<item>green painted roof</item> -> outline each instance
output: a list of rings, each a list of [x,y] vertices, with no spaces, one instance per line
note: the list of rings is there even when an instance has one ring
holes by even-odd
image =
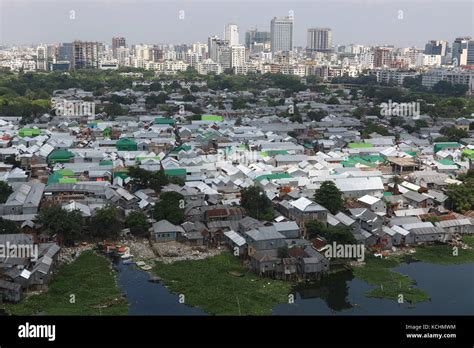
[[[349,143],[348,146],[350,148],[372,148],[373,146],[373,144],[369,143]]]
[[[72,153],[66,150],[58,149],[60,150],[55,150],[49,154],[48,159],[53,160],[68,160],[71,158],[75,157],[76,156]]]
[[[210,121],[221,122],[223,121],[223,117],[222,116],[212,115],[202,115],[201,118],[202,121]]]
[[[58,183],[63,184],[70,184],[77,183],[77,178],[60,178],[58,182]]]
[[[165,169],[164,171],[166,175],[171,176],[186,176],[187,174],[186,169],[182,168],[177,168],[175,169]]]
[[[59,172],[54,172],[53,174],[49,175],[48,179],[47,184],[48,185],[56,183],[58,183],[62,176]]]
[[[128,138],[121,138],[116,142],[116,146],[128,146],[137,145],[135,141]]]
[[[121,177],[119,178],[125,179],[129,177],[125,172],[114,172],[113,175],[114,179],[116,177]]]
[[[181,151],[186,151],[186,152],[192,149],[192,147],[188,145],[182,145],[176,148],[171,151],[173,153],[177,153]]]
[[[267,157],[273,157],[277,155],[287,155],[288,153],[288,151],[284,150],[270,150],[268,151],[262,151],[261,154],[262,156]],[[245,145],[244,146],[245,148]]]
[[[418,154],[414,151],[405,151],[405,153],[411,156],[416,157],[416,154]]]
[[[381,163],[385,163],[385,159],[383,156],[377,155],[366,155],[364,156],[351,156],[346,160],[341,162],[344,168],[345,167],[353,167],[357,164],[362,164],[371,167],[375,167],[377,162]]]
[[[102,160],[99,164],[100,166],[113,165],[113,161],[111,160]]]
[[[19,132],[20,137],[32,137],[37,136],[41,134],[41,130],[40,129],[32,128],[22,128]]]
[[[74,172],[72,170],[68,169],[62,169],[58,171],[60,175],[65,176],[74,176]]]
[[[434,146],[434,151],[435,153],[443,149],[448,148],[456,148],[461,147],[461,144],[460,144],[456,142],[444,142],[440,143],[435,143]]]
[[[387,192],[389,191],[385,192],[384,191],[383,196],[392,196],[392,192]]]
[[[163,118],[159,117],[161,118],[155,118],[155,124],[163,124],[174,125],[176,120],[168,118]]]
[[[448,159],[441,159],[436,161],[439,163],[445,165],[455,165],[456,163]]]
[[[268,180],[278,179],[293,178],[287,173],[275,173],[271,174],[268,174],[259,176],[254,179],[259,182],[265,179]]]

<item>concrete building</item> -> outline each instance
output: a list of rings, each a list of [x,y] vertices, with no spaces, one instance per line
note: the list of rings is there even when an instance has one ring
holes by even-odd
[[[286,17],[274,17],[271,21],[271,49],[273,53],[278,52],[287,52],[292,51],[293,47],[293,18],[288,16]]]

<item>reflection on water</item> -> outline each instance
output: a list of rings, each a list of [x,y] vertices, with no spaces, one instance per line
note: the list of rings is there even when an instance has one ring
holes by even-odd
[[[150,274],[140,269],[133,265],[125,265],[120,261],[115,263],[118,274],[117,276],[118,284],[121,290],[126,296],[129,306],[129,315],[207,315],[205,312],[198,308],[191,307],[179,302],[179,296],[171,293],[165,286],[160,283],[153,283],[149,282]]]
[[[320,282],[298,286],[294,289],[296,293],[294,304],[281,304],[274,307],[273,314],[278,315],[396,315],[474,315],[474,263],[457,265],[439,265],[420,262],[412,262],[408,261],[393,269],[393,271],[406,275],[415,280],[416,286],[426,292],[431,300],[412,305],[408,303],[400,304],[395,300],[370,298],[364,294],[374,288],[363,281],[354,278],[351,271],[338,273],[327,278]]]
[[[349,288],[346,284],[354,278],[354,277],[351,271],[346,270],[328,276],[317,282],[313,283],[302,284],[295,287],[294,291],[298,293],[300,299],[304,300],[314,298],[320,298],[325,301],[329,308],[335,311],[339,311],[352,308],[351,303],[347,300],[349,293]]]
[[[369,298],[364,294],[374,288],[363,281],[354,278],[352,271],[341,271],[316,282],[301,284],[294,288],[295,300],[294,304],[280,304],[274,307],[273,315],[431,315],[473,315],[474,308],[474,263],[458,265],[438,265],[421,262],[411,262],[408,261],[393,269],[393,271],[406,275],[415,280],[417,286],[428,294],[431,300],[413,305],[407,303],[401,304],[393,300],[385,299]],[[146,272],[131,265],[125,265],[120,261],[116,264],[118,283],[122,291],[126,294],[129,304],[129,315],[207,315],[203,310],[180,303],[178,295],[171,293],[164,285],[148,282],[150,275]]]

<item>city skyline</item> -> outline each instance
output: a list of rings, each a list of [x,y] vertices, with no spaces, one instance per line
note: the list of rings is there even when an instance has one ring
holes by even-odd
[[[468,1],[417,1],[413,3],[405,1],[388,2],[384,1],[318,1],[314,2],[300,1],[292,3],[281,1],[272,4],[270,11],[268,1],[252,2],[252,11],[246,6],[239,6],[244,0],[219,5],[214,1],[156,1],[139,0],[135,3],[148,6],[134,6],[128,0],[87,2],[43,0],[34,2],[27,0],[16,2],[4,0],[0,4],[1,27],[0,32],[0,43],[8,45],[26,45],[44,43],[70,42],[76,39],[105,42],[110,45],[112,36],[125,36],[128,43],[173,44],[204,42],[212,35],[224,36],[221,29],[231,22],[238,25],[241,43],[247,31],[255,27],[263,31],[270,31],[270,22],[273,17],[294,16],[293,47],[306,47],[307,29],[315,27],[328,27],[332,29],[334,45],[354,44],[373,45],[393,45],[397,47],[424,46],[428,40],[446,40],[451,43],[459,36],[473,35],[472,4]],[[14,24],[20,21],[29,21],[28,28],[34,27],[38,30],[24,30]],[[57,21],[44,21],[48,18],[57,17]],[[314,11],[319,6],[325,11]],[[419,35],[414,35],[414,29]]]

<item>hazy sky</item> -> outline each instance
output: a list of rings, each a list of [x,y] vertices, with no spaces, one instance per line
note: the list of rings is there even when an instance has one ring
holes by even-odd
[[[125,36],[128,43],[178,43],[207,42],[207,38],[212,35],[222,36],[225,24],[232,22],[238,24],[242,43],[247,29],[256,26],[260,29],[269,31],[270,21],[273,16],[284,16],[293,10],[294,16],[294,44],[306,46],[306,30],[310,27],[326,26],[332,28],[334,44],[356,43],[363,44],[393,44],[397,46],[423,46],[429,39],[445,39],[451,43],[455,37],[467,35],[474,36],[474,0],[294,0],[81,0],[0,0],[0,44],[27,44],[69,42],[76,39],[105,41],[110,44],[112,36]]]

